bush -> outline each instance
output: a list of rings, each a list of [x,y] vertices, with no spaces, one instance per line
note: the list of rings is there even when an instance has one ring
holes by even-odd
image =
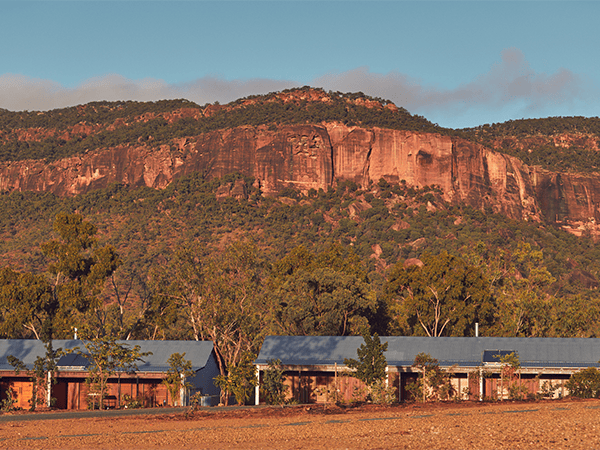
[[[286,379],[281,363],[279,359],[272,360],[268,360],[268,368],[265,372],[263,378],[263,386],[262,384],[263,393],[266,398],[267,404],[272,405],[283,405],[285,401],[285,395],[288,387],[284,383]]]
[[[591,367],[575,373],[570,378],[565,385],[569,391],[569,394],[574,397],[583,398],[596,398],[600,397],[600,371],[595,368]]]

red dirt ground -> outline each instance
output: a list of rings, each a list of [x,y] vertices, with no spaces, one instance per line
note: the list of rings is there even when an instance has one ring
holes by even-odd
[[[448,449],[581,449],[600,448],[600,400],[561,400],[560,401],[483,403],[471,402],[439,404],[414,404],[380,407],[370,405],[354,408],[310,406],[255,408],[236,410],[221,408],[206,408],[194,413],[145,416],[61,419],[5,422],[0,416],[0,449],[136,449],[151,448],[174,449],[273,449]]]

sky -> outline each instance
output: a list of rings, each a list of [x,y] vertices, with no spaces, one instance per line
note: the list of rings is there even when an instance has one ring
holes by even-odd
[[[0,108],[16,111],[48,110],[103,100],[157,101],[162,99],[185,98],[201,105],[308,85],[341,92],[358,92],[389,100],[444,127],[461,128],[518,119],[557,116],[600,116],[600,1],[428,1],[333,0],[209,1],[109,1],[0,0]]]

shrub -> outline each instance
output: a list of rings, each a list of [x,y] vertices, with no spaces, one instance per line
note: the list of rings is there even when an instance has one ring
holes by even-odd
[[[268,405],[283,405],[285,401],[285,395],[288,387],[284,383],[286,379],[280,359],[270,359],[268,362],[268,369],[264,372],[262,389]]]
[[[565,385],[569,391],[569,394],[574,397],[585,398],[598,398],[600,395],[600,371],[596,368],[591,367],[575,373],[572,375]]]

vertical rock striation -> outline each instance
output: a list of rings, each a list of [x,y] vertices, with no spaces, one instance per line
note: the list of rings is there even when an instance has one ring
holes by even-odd
[[[385,129],[347,126],[338,122],[319,125],[259,126],[245,126],[174,139],[168,144],[152,147],[147,143],[138,143],[96,150],[49,164],[37,160],[0,163],[0,190],[47,191],[60,195],[75,195],[106,186],[114,182],[162,188],[181,175],[198,172],[212,178],[236,172],[254,176],[265,195],[275,194],[287,187],[294,187],[305,192],[311,189],[326,189],[337,180],[350,180],[365,186],[382,178],[391,183],[405,182],[414,186],[437,185],[449,202],[465,202],[477,208],[488,208],[516,219],[540,221],[557,224],[578,235],[586,231],[599,232],[600,176],[557,173],[526,165],[519,160],[470,141],[437,134]]]

